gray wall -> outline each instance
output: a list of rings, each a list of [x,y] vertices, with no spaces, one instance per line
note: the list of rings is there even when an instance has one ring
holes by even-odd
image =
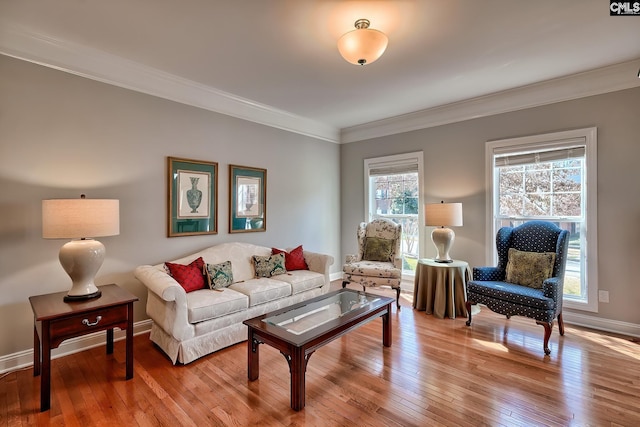
[[[137,265],[158,263],[185,255],[211,245],[229,241],[244,241],[266,246],[288,247],[303,244],[305,249],[330,254],[339,260],[339,145],[329,143],[100,83],[0,55],[0,357],[32,348],[32,314],[28,301],[28,296],[68,290],[71,282],[56,258],[64,240],[44,240],[41,236],[41,200],[49,198],[75,198],[85,192],[89,198],[116,198],[120,200],[121,231],[119,236],[99,238],[106,245],[107,256],[96,280],[98,285],[116,282],[138,296],[140,300],[135,306],[135,321],[145,319],[146,290],[134,277],[132,271]],[[172,156],[219,162],[218,204],[218,235],[166,238],[167,156]],[[228,167],[230,163],[267,169],[267,232],[228,234]],[[340,263],[336,262],[332,271],[340,271]]]
[[[363,173],[363,159],[420,150],[424,151],[424,194],[427,204],[442,200],[463,202],[464,226],[456,229],[456,240],[452,251],[453,257],[466,260],[473,266],[485,265],[486,190],[485,179],[485,141],[546,133],[594,126],[598,128],[598,252],[599,288],[610,291],[610,303],[599,305],[598,317],[640,325],[640,293],[637,280],[640,275],[640,199],[639,195],[640,171],[638,164],[640,157],[640,121],[637,116],[640,109],[640,87],[628,90],[452,124],[349,144],[341,146],[342,200],[341,224],[342,236],[342,254],[353,253],[356,247],[355,229],[364,216]],[[435,250],[428,235],[425,256],[435,256]]]

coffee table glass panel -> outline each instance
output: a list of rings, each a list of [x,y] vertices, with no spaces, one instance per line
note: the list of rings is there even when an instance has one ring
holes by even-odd
[[[391,344],[391,307],[395,300],[391,298],[363,293],[348,289],[342,289],[291,306],[244,321],[248,328],[248,376],[251,381],[258,379],[259,373],[259,344],[265,343],[277,349],[282,353],[289,364],[291,376],[291,408],[300,411],[305,405],[305,378],[306,366],[311,355],[317,349],[352,330],[377,318],[382,317],[383,345],[388,348]]]
[[[333,293],[318,301],[308,302],[302,306],[297,308],[290,308],[282,314],[274,314],[261,320],[264,322],[279,327],[286,331],[295,335],[301,335],[314,329],[319,328],[334,320],[338,320],[343,316],[347,315],[354,312],[359,309],[367,310],[372,306],[377,306],[386,304],[381,297],[367,294],[350,291],[345,292]]]

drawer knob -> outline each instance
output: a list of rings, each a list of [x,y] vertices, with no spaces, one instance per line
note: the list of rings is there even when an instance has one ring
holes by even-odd
[[[82,320],[82,324],[83,324],[89,327],[95,326],[101,321],[102,317],[103,316],[97,316],[96,319],[96,321],[92,323],[87,319],[86,318]]]

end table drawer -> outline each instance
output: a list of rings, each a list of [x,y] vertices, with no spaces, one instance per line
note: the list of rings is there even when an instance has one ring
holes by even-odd
[[[122,305],[93,311],[91,312],[78,314],[50,322],[50,336],[53,341],[65,339],[74,336],[102,330],[126,323],[128,314],[127,305]]]

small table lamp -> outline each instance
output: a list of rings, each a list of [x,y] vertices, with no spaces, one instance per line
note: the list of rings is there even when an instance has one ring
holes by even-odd
[[[64,300],[69,301],[84,300],[99,297],[101,292],[94,283],[95,276],[104,261],[105,253],[104,245],[91,237],[113,236],[119,234],[119,200],[109,199],[86,199],[83,194],[80,199],[68,199],[42,200],[42,209],[43,238],[52,239],[64,238],[74,239],[62,246],[59,253],[59,261],[72,280],[72,286]]]
[[[462,203],[442,203],[428,204],[425,207],[425,222],[427,226],[433,226],[440,227],[433,230],[431,236],[434,244],[437,250],[437,256],[433,261],[444,263],[454,262],[449,255],[449,251],[455,238],[454,231],[445,227],[452,226],[463,226]]]

